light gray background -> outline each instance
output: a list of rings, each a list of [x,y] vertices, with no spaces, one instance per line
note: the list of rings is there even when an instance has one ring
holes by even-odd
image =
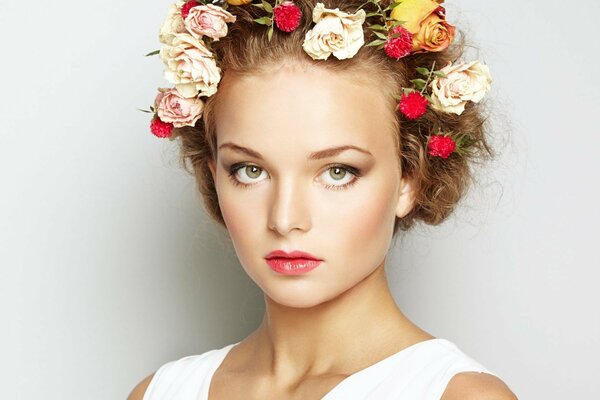
[[[167,86],[158,58],[145,58],[142,54],[158,48],[157,31],[166,13],[169,1],[104,1],[3,2],[0,6],[0,36],[2,43],[0,118],[0,399],[123,399],[139,380],[167,361],[239,341],[258,324],[262,311],[262,295],[244,274],[231,248],[204,214],[191,177],[178,168],[176,146],[156,138],[148,132],[149,116],[136,110],[150,105],[157,86]],[[463,0],[447,3],[449,21],[467,30],[492,70],[496,133],[504,154],[486,173],[459,213],[441,227],[421,230],[398,242],[390,258],[389,276],[400,307],[416,322],[436,336],[447,338],[502,377],[521,399],[590,399],[598,397],[600,348],[598,247],[598,90],[597,19],[600,9],[597,1],[487,1]]]

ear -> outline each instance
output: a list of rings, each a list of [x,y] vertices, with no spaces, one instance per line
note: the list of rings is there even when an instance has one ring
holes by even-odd
[[[414,188],[413,180],[408,177],[402,177],[400,181],[399,193],[397,205],[396,210],[396,215],[398,218],[402,218],[410,212],[414,206],[416,194]]]
[[[212,176],[213,182],[216,182],[216,163],[214,159],[210,159],[208,163],[208,166],[210,170]]]

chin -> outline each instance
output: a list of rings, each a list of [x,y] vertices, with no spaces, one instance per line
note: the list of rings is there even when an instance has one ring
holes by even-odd
[[[303,291],[299,293],[292,290],[282,290],[278,292],[271,292],[263,291],[265,299],[269,298],[269,301],[280,305],[281,306],[300,309],[303,308],[311,308],[327,302],[337,296],[335,295],[326,298],[323,293],[314,293],[314,288],[312,292]]]

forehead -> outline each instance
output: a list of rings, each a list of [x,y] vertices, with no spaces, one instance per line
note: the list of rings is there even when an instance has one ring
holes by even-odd
[[[269,72],[250,76],[226,72],[220,85],[215,117],[218,144],[231,141],[244,145],[271,147],[294,145],[297,149],[312,150],[334,145],[351,144],[362,147],[373,148],[392,145],[391,126],[393,111],[382,90],[346,71],[340,73],[316,67],[304,68],[287,65]]]

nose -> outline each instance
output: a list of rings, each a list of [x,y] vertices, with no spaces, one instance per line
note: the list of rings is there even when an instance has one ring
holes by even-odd
[[[268,219],[268,228],[274,231],[281,235],[286,235],[295,230],[307,231],[311,228],[310,215],[310,201],[308,201],[308,189],[292,179],[286,180],[280,180],[274,187]]]

